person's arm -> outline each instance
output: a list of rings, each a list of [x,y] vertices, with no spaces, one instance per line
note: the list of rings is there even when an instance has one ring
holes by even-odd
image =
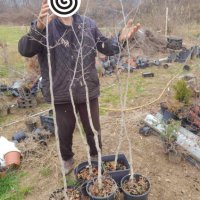
[[[42,51],[44,47],[45,43],[45,30],[41,31],[42,30],[38,29],[36,23],[38,22],[34,21],[36,22],[32,22],[31,27],[29,33],[22,37],[19,42],[18,44],[18,48],[19,52],[22,56],[28,57],[32,57]]]
[[[103,54],[107,56],[112,56],[119,53],[120,52],[120,48],[117,36],[116,38],[112,37],[114,38],[107,38],[104,36],[102,34],[98,28],[96,26],[95,30],[96,46],[98,51]]]
[[[21,55],[27,57],[31,57],[39,53],[45,48],[46,41],[45,34],[46,36],[45,30],[46,24],[46,20],[49,10],[49,6],[47,0],[43,0],[39,16],[37,22],[36,21],[32,23],[29,33],[21,38],[18,45],[18,49]],[[53,14],[49,16],[49,22],[56,16]]]
[[[129,20],[127,24],[120,32],[118,36],[119,37],[110,38],[110,39],[103,36],[99,29],[98,29],[96,25],[95,26],[95,34],[97,50],[102,53],[108,56],[112,56],[119,53],[120,52],[120,48],[124,48],[126,45],[126,40],[132,38],[135,33],[137,32],[140,27],[140,23],[135,26],[133,24],[133,20]]]

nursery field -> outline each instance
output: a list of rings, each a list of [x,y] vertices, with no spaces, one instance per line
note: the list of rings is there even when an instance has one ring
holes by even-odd
[[[130,74],[129,84],[129,88],[127,96],[127,104],[126,121],[128,134],[132,144],[133,163],[134,172],[139,173],[149,178],[152,188],[149,196],[149,200],[199,200],[200,188],[200,174],[199,169],[184,159],[178,164],[169,161],[168,157],[164,152],[163,144],[161,140],[155,132],[146,138],[138,132],[143,125],[143,121],[147,114],[156,114],[160,109],[160,103],[172,98],[173,89],[173,85],[181,75],[184,75],[189,72],[183,70],[183,64],[172,63],[168,69],[156,66],[146,69],[140,69]],[[7,178],[0,179],[0,200],[47,200],[55,190],[63,187],[63,183],[57,151],[55,137],[51,136],[47,141],[47,146],[43,146],[32,141],[26,144],[22,142],[17,145],[24,155],[20,168],[17,171],[11,172]],[[115,154],[119,139],[121,113],[120,112],[120,103],[118,83],[115,75],[100,77],[101,86],[100,105],[100,111],[101,129],[103,148],[103,155]],[[20,37],[27,31],[27,27],[12,27],[0,26],[0,41],[6,41],[7,45],[8,59],[8,66],[4,66],[3,61],[0,59],[0,82],[9,83],[15,79],[20,79],[26,71],[25,59],[20,56],[17,51],[17,44]],[[50,105],[44,103],[40,95],[40,102],[36,108],[22,109],[16,113],[4,117],[0,117],[0,135],[10,139],[14,133],[20,130],[27,130],[25,123],[26,118],[30,116],[41,112],[50,109]],[[81,136],[76,128],[73,141],[74,141],[73,148],[75,155],[75,165],[87,160],[87,155],[83,146]],[[198,79],[200,76],[200,59],[197,58],[186,63],[191,67],[190,74],[194,74]],[[124,138],[120,151],[129,157],[128,141]],[[68,184],[76,184],[73,172],[67,178]],[[186,40],[188,46],[200,42],[189,37]],[[127,73],[121,73],[122,86],[125,86],[127,78]],[[151,78],[145,78],[141,75],[145,72],[151,72],[156,75]],[[14,102],[14,97],[3,97],[0,102]],[[37,115],[35,118],[39,127],[41,127],[39,118]],[[11,122],[18,122],[13,124]]]

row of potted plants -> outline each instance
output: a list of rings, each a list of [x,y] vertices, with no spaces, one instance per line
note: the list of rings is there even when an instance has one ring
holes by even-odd
[[[148,195],[151,189],[151,184],[147,178],[139,174],[134,174],[133,178],[130,174],[130,166],[124,154],[118,154],[117,166],[115,163],[115,155],[103,156],[102,159],[102,184],[100,188],[97,178],[98,174],[98,162],[93,161],[91,168],[88,164],[88,162],[84,162],[79,165],[75,168],[74,172],[76,179],[80,186],[78,187],[68,187],[67,193],[70,199],[77,200],[82,200],[82,195],[87,196],[92,200],[114,200],[119,195],[119,191],[123,192],[124,200],[148,200]]]

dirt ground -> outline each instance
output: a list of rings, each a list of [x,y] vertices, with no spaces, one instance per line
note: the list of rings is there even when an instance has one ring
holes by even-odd
[[[200,173],[199,169],[193,166],[187,161],[183,160],[178,164],[171,163],[166,155],[165,156],[161,140],[157,136],[153,134],[148,137],[144,137],[139,134],[139,129],[141,126],[141,122],[148,113],[156,114],[159,110],[159,101],[157,103],[139,110],[128,112],[126,115],[127,129],[132,143],[133,163],[134,172],[142,174],[150,179],[152,185],[152,189],[148,200],[200,200]],[[51,193],[57,189],[62,187],[62,178],[56,149],[57,149],[55,138],[51,137],[48,142],[48,147],[42,147],[36,144],[29,143],[25,145],[20,144],[19,148],[24,152],[24,149],[29,151],[24,158],[20,170],[27,174],[23,179],[21,185],[32,186],[32,191],[26,198],[26,200],[48,200]],[[103,155],[114,154],[119,141],[118,136],[120,125],[120,112],[108,112],[105,114],[101,115],[101,125],[102,131],[103,151]],[[86,152],[77,129],[74,134],[74,140],[73,148],[75,155],[75,165],[77,165],[81,162],[86,160]],[[11,138],[12,134],[18,130],[25,129],[24,122],[3,129],[2,133],[9,139]],[[123,153],[128,157],[128,142],[124,139],[120,152]],[[144,103],[147,99],[145,98],[142,102],[140,98],[136,98],[133,105],[138,105]],[[70,182],[74,178],[73,173],[66,178]],[[156,94],[156,97],[161,91],[160,88]],[[110,78],[110,82],[113,82],[113,78]],[[27,111],[25,109],[24,114],[25,115]],[[156,88],[154,84],[153,88]],[[155,99],[155,94],[153,98]]]
[[[143,137],[137,133],[140,126],[140,122],[149,112],[154,114],[156,110],[156,106],[147,110],[135,111],[137,112],[127,114],[128,126],[128,131],[132,142],[133,162],[134,171],[150,178],[152,189],[149,198],[151,200],[198,200],[200,191],[200,175],[199,170],[184,160],[178,164],[170,163],[167,156],[164,153],[162,144],[159,138],[154,135],[147,137]],[[22,184],[28,185],[33,187],[33,190],[31,194],[27,196],[26,200],[41,200],[48,199],[51,193],[56,189],[62,187],[62,178],[59,169],[58,159],[56,149],[55,139],[51,138],[47,149],[36,150],[36,154],[28,156],[22,163],[21,170],[27,172],[28,176],[25,177]],[[107,155],[115,153],[115,150],[118,143],[118,139],[116,131],[119,125],[120,115],[115,113],[110,113],[109,115],[101,117],[103,148],[103,154]],[[86,155],[84,147],[80,145],[82,142],[78,132],[75,132],[74,137],[74,148],[76,164],[86,160]],[[120,152],[125,153],[128,157],[128,152],[127,141],[124,141]],[[68,181],[73,179],[73,174],[68,177]]]

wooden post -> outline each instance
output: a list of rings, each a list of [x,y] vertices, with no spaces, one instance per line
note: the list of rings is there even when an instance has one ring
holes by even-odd
[[[168,33],[168,16],[169,10],[167,6],[166,9],[166,19],[165,32],[165,37],[167,37]]]

